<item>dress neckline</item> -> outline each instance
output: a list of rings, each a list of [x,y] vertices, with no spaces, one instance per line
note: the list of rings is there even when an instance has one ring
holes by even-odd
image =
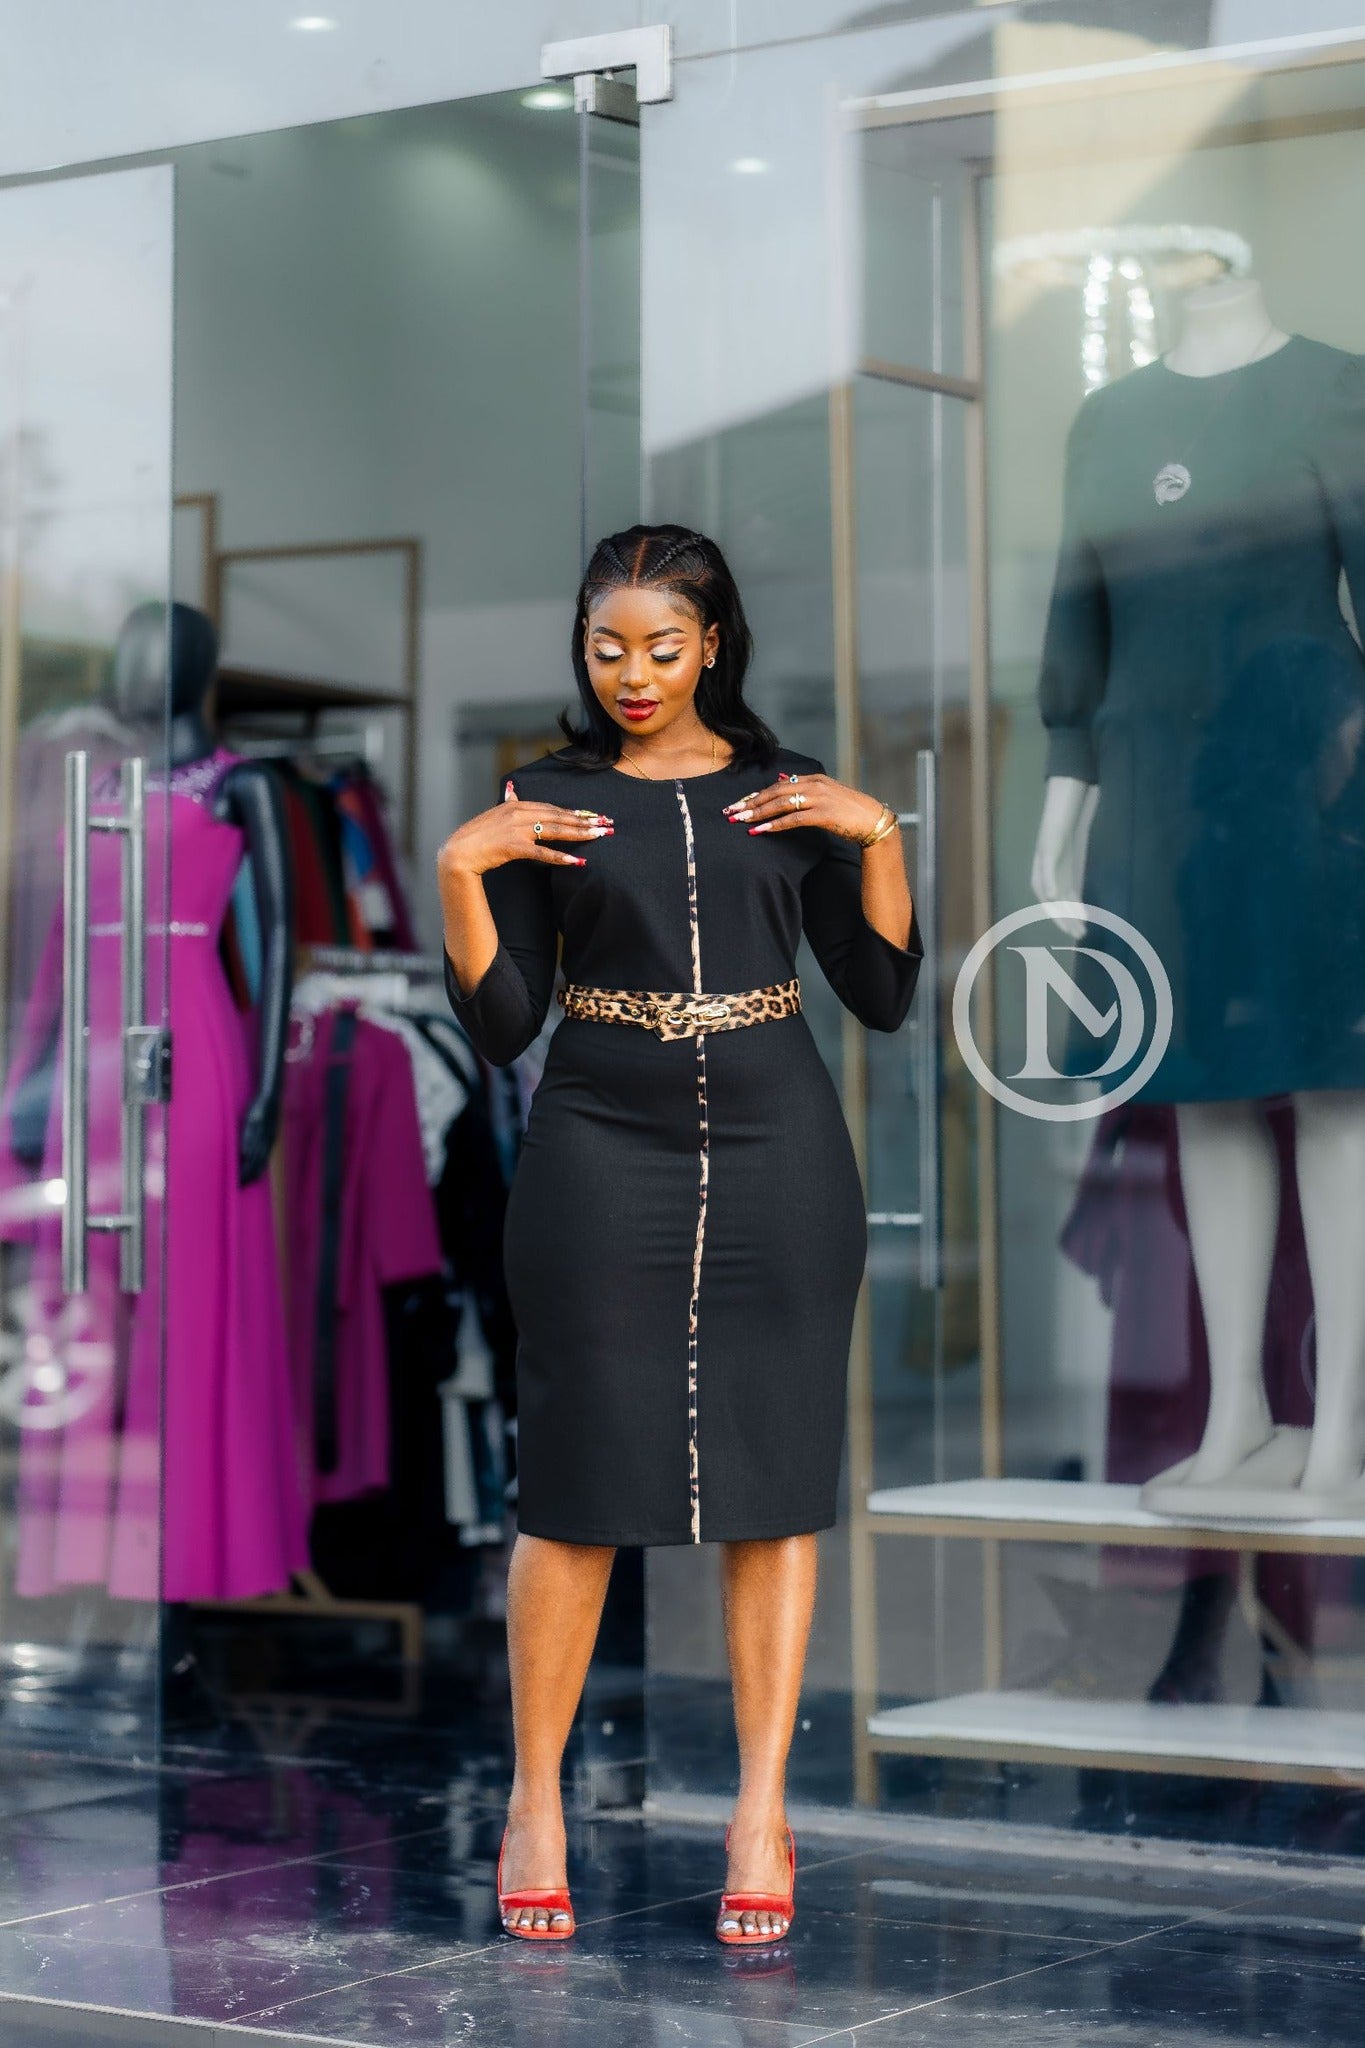
[[[694,783],[711,779],[731,772],[735,765],[732,761],[714,769],[691,775],[678,777],[635,775],[610,763],[606,764],[607,771],[619,776],[624,780],[641,783],[656,783],[663,787],[672,787],[679,783]]]
[[[1167,377],[1191,386],[1204,386],[1242,375],[1246,371],[1257,369],[1289,353],[1301,338],[1296,332],[1290,332],[1282,342],[1265,354],[1256,356],[1243,363],[1230,365],[1224,370],[1202,374],[1183,372],[1172,369],[1163,355],[1156,358],[1156,365]]]

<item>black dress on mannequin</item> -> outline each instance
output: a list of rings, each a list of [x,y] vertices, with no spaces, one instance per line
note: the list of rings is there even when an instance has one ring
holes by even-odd
[[[1341,572],[1365,612],[1365,360],[1296,334],[1272,354],[1216,375],[1190,378],[1154,362],[1087,397],[1069,435],[1063,536],[1045,637],[1040,689],[1049,774],[1099,783],[1081,894],[1133,923],[1159,952],[1173,989],[1174,1029],[1167,1052],[1137,1100],[1261,1099],[1295,1089],[1365,1088],[1365,666],[1338,603]],[[1072,1021],[1065,1070],[1092,1073],[1110,1046]],[[1070,970],[1102,1012],[1113,1007],[1114,987],[1102,965],[1076,953]],[[1084,943],[1107,951],[1110,934],[1092,924]]]

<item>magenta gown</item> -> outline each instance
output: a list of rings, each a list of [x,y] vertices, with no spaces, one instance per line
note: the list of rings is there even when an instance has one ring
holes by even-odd
[[[173,1040],[172,1103],[147,1115],[146,1191],[147,1283],[137,1297],[120,1293],[117,1238],[98,1232],[89,1237],[89,1286],[79,1301],[64,1301],[60,1289],[60,1222],[50,1209],[28,1223],[34,1204],[5,1138],[0,1234],[33,1243],[27,1344],[30,1367],[21,1435],[16,1591],[40,1595],[62,1586],[104,1584],[115,1597],[179,1600],[249,1597],[283,1588],[308,1561],[305,1512],[269,1179],[239,1186],[240,1123],[253,1091],[251,1022],[234,1005],[216,944],[245,847],[241,829],[213,817],[212,796],[237,756],[222,750],[172,772],[169,805],[158,777],[148,777],[147,1007],[156,1013],[167,959],[161,887],[168,812],[171,837],[169,1009]],[[90,841],[90,1206],[93,1213],[119,1207],[120,871],[117,838],[96,832]],[[48,1040],[60,1003],[61,915],[59,910],[26,1012],[6,1097]],[[61,1171],[61,1102],[55,1092],[42,1178]],[[159,1470],[161,1309],[165,1299],[164,1505]],[[92,813],[108,807],[116,792],[106,779],[92,787]],[[166,1195],[164,1294],[157,1265]]]

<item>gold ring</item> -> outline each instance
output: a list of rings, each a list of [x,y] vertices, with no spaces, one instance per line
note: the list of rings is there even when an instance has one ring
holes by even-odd
[[[790,804],[794,807],[801,808],[803,800],[799,794],[792,794],[789,798]]]
[[[539,842],[542,836],[542,822],[538,820],[534,823],[533,830],[534,839]]]

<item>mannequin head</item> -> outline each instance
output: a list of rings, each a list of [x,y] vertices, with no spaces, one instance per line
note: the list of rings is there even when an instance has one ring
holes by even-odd
[[[119,715],[132,724],[152,724],[166,715],[168,607],[154,600],[135,607],[122,625],[113,655],[111,693]],[[217,667],[217,633],[207,614],[178,601],[169,607],[169,656],[170,710],[172,718],[201,713]]]

